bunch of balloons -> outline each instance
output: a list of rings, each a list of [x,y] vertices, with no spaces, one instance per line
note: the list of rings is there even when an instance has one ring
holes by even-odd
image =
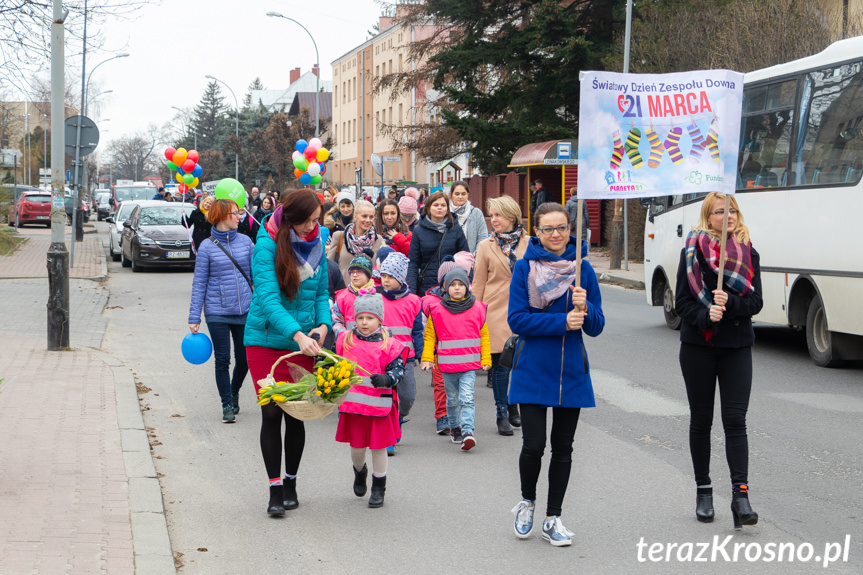
[[[322,177],[326,172],[326,162],[329,157],[329,152],[323,145],[319,138],[313,138],[309,142],[301,138],[296,144],[296,150],[292,156],[293,162],[295,169],[294,173],[303,185],[316,185],[322,182]]]
[[[175,149],[170,147],[166,149],[164,154],[167,161],[167,165],[172,171],[176,172],[175,179],[179,184],[178,188],[179,192],[184,194],[190,189],[199,186],[199,178],[202,173],[202,168],[198,163],[199,155],[197,151],[193,150],[187,152],[184,148]]]

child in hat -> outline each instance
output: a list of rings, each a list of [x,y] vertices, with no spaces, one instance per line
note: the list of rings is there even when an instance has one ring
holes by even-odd
[[[474,435],[474,396],[475,370],[481,368],[487,372],[491,367],[490,342],[486,319],[486,305],[477,301],[471,292],[467,273],[462,267],[455,267],[444,275],[441,301],[431,305],[425,331],[421,367],[428,372],[436,363],[442,374],[446,392],[446,407],[452,442],[461,444],[461,451],[469,451],[477,444]]]
[[[349,275],[349,284],[347,288],[337,291],[331,310],[333,325],[333,331],[337,336],[341,331],[352,329],[355,325],[355,316],[353,305],[359,291],[364,288],[373,291],[375,287],[372,278],[372,261],[366,254],[360,254],[352,259],[348,269]]]
[[[354,302],[356,325],[349,330],[342,331],[337,337],[336,346],[337,353],[355,362],[370,375],[363,378],[363,384],[352,386],[339,408],[340,416],[336,433],[336,441],[350,444],[354,475],[353,491],[359,498],[366,494],[368,470],[366,463],[366,450],[370,449],[372,453],[372,487],[368,507],[376,508],[383,506],[386,487],[387,457],[386,448],[396,443],[401,436],[397,410],[398,396],[395,387],[401,380],[404,374],[404,362],[407,355],[407,348],[394,338],[389,337],[388,330],[383,326],[384,306],[382,296],[369,290],[361,289]]]

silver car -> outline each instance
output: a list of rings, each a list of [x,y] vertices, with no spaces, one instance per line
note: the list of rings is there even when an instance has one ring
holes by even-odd
[[[150,200],[129,200],[116,207],[114,216],[105,219],[110,224],[109,241],[109,253],[114,261],[120,261],[121,257],[121,248],[120,243],[123,229],[123,222],[127,220],[136,206],[140,204],[150,202]]]

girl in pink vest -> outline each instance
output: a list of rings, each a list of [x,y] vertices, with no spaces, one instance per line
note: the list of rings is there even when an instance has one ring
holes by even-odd
[[[384,305],[381,295],[362,289],[355,301],[356,325],[353,329],[341,332],[337,338],[336,347],[337,353],[355,362],[371,375],[363,380],[363,385],[353,385],[339,409],[340,415],[336,435],[336,441],[350,444],[353,467],[355,476],[353,489],[356,496],[361,497],[365,495],[367,487],[366,449],[371,449],[373,469],[372,487],[368,507],[376,508],[383,506],[386,483],[387,459],[386,448],[395,444],[401,436],[397,410],[398,396],[395,387],[404,375],[404,362],[408,351],[404,345],[388,335],[387,329],[382,326],[384,315]]]
[[[415,357],[421,356],[423,347],[423,324],[421,310],[421,299],[416,295],[411,293],[406,283],[408,264],[408,258],[399,252],[392,252],[380,265],[381,286],[377,289],[382,294],[387,327],[395,339],[405,345],[408,350],[404,376],[398,385],[400,424],[404,423],[416,398],[416,382],[414,374]],[[394,455],[394,450],[388,450],[389,454]]]
[[[353,304],[360,289],[366,289],[374,291],[374,284],[372,280],[372,268],[371,257],[364,254],[361,254],[353,258],[349,266],[349,284],[347,288],[337,291],[331,310],[333,325],[333,330],[336,335],[343,331],[352,329],[356,325]]]
[[[452,442],[461,444],[461,451],[469,451],[477,444],[474,435],[474,396],[475,370],[481,368],[487,372],[491,367],[490,343],[486,320],[486,307],[470,293],[467,273],[461,267],[455,267],[446,274],[443,281],[443,296],[439,302],[430,306],[428,321],[425,332],[421,368],[427,371],[431,369],[435,360],[442,374],[445,386],[447,414]]]

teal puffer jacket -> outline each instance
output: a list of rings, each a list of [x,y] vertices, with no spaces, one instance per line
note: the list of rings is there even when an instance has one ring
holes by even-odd
[[[247,317],[244,338],[245,346],[261,346],[273,349],[299,351],[299,346],[292,339],[298,330],[307,334],[310,330],[323,324],[331,330],[331,316],[328,303],[328,282],[327,263],[325,257],[315,275],[302,281],[293,301],[288,300],[279,286],[275,269],[276,243],[262,225],[252,259],[252,269],[255,291]]]

